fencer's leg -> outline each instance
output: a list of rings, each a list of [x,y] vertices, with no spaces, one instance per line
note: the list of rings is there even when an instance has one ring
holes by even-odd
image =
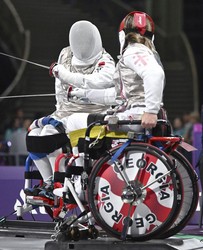
[[[44,196],[48,198],[53,198],[53,192],[52,194],[53,186],[53,174],[52,167],[47,157],[48,153],[39,153],[31,152],[30,155],[35,164],[39,171],[42,176],[43,180],[45,184],[44,189],[41,190],[38,195],[40,196]],[[47,125],[42,128],[32,129],[28,135],[29,136],[37,136],[37,137],[53,135],[53,134],[57,134],[59,132],[51,125]],[[45,145],[44,152],[46,152],[46,143]]]
[[[51,185],[52,181],[53,174],[51,166],[49,161],[47,157],[43,157],[43,158],[35,160],[33,160],[43,179],[44,183],[48,184],[46,185]]]
[[[49,166],[51,167],[52,175],[52,185],[45,190],[44,190],[38,194],[41,196],[44,196],[48,198],[54,198],[53,195],[53,188],[54,190],[53,181],[53,176],[55,169],[55,165],[56,157],[60,154],[62,153],[62,149],[60,148],[52,152],[47,155],[47,158],[49,162]],[[42,129],[41,136],[54,135],[59,134],[59,133],[55,127],[51,125],[47,125]],[[62,159],[60,163],[60,166],[59,171],[61,171],[65,172],[65,159]]]
[[[48,157],[44,157],[44,153],[43,155],[42,153],[40,158],[40,154],[38,154],[30,153],[30,156],[35,164],[41,175],[43,179],[44,185],[39,187],[34,186],[33,188],[26,188],[24,191],[26,195],[36,196],[40,195],[39,194],[43,189],[44,188],[49,187],[52,185],[52,181],[53,177],[51,176],[53,176],[51,167],[49,166],[50,164],[47,158]]]
[[[35,164],[38,165],[38,169],[40,172],[43,178],[45,184],[46,184],[43,189],[39,192],[39,196],[44,197],[51,199],[54,199],[53,192],[53,173],[51,165],[48,158],[47,157],[39,160],[35,160]]]
[[[52,168],[53,174],[55,170],[55,165],[56,157],[62,153],[62,148],[61,148],[59,149],[58,149],[48,155],[47,156],[47,157]],[[64,158],[62,159],[61,159],[59,167],[59,171],[61,172],[65,172],[65,158]]]
[[[39,153],[31,152],[30,155],[40,173],[42,177],[44,182],[48,184],[50,184],[50,180],[53,175],[52,169],[49,161],[47,158],[47,154],[45,153]],[[48,135],[52,134],[53,131],[52,130],[50,131],[45,127],[43,128],[36,128],[30,131],[28,135],[29,136],[41,136]]]
[[[64,125],[65,128],[67,133],[80,129],[88,127],[87,126],[87,118],[89,114],[88,113],[84,113],[79,116],[77,115],[79,114],[72,114],[71,116],[67,117],[65,117],[61,120]],[[59,188],[54,190],[54,194],[58,196],[62,196],[63,192],[66,192],[67,190],[67,183],[68,181],[66,177],[64,181],[64,186],[63,188]],[[79,176],[75,176],[74,181],[77,187],[77,189],[76,191],[79,197],[80,197],[81,193],[81,177]],[[83,166],[83,161],[81,158],[77,158],[75,161],[75,165],[78,166]],[[73,155],[78,155],[78,148],[76,147],[74,148],[72,148]],[[82,195],[82,199],[83,197],[85,195]],[[76,183],[77,181],[77,185]]]
[[[89,113],[80,113],[79,117],[77,113],[75,113],[69,116],[70,117],[65,117],[61,120],[64,125],[65,129],[66,129],[66,133],[67,133],[77,130],[85,128],[87,128],[87,120]]]

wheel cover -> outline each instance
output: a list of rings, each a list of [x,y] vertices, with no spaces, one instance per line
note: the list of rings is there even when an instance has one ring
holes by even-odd
[[[176,192],[173,179],[172,179],[171,175],[167,175],[162,178],[142,191],[142,195],[131,203],[125,202],[128,197],[130,202],[132,197],[127,195],[125,200],[121,198],[126,190],[126,184],[114,163],[110,163],[110,161],[106,161],[102,165],[100,169],[95,176],[93,196],[93,204],[92,209],[95,216],[104,224],[105,228],[116,234],[120,235],[123,229],[125,220],[129,215],[131,221],[127,234],[130,238],[143,237],[147,235],[152,234],[167,221],[172,218],[174,207],[176,200]],[[130,182],[134,187],[142,188],[151,183],[168,171],[169,169],[167,165],[162,157],[157,158],[155,155],[148,152],[137,151],[133,149],[122,154],[119,158],[117,164],[122,171],[123,174]]]

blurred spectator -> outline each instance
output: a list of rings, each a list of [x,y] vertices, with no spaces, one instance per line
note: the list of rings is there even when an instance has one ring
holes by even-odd
[[[14,165],[24,165],[28,154],[26,146],[26,138],[27,130],[29,127],[32,121],[33,120],[27,119],[25,119],[23,123],[23,127],[20,128],[16,130],[11,134],[10,141],[11,144],[9,154],[14,156]]]
[[[24,116],[24,112],[22,108],[21,107],[17,107],[14,111],[10,116],[6,116],[8,117],[3,121],[2,130],[3,130],[2,133],[4,134],[4,138],[2,139],[5,139],[5,136],[8,131],[8,136],[12,129],[18,127],[16,126],[21,127],[23,126]],[[18,126],[17,124],[18,122]]]
[[[20,123],[20,126],[23,127],[24,119],[24,112],[22,108],[20,107],[19,107],[15,110],[14,117],[19,119]]]
[[[12,134],[16,131],[21,129],[22,127],[22,122],[20,118],[16,117],[14,118],[13,119],[10,125],[5,131],[4,138],[5,141],[10,141]]]
[[[192,135],[194,123],[195,124],[200,122],[200,116],[198,112],[192,112],[189,114],[184,116],[186,123],[184,125],[184,135],[183,135],[185,142],[186,142],[192,145],[193,141]]]
[[[183,115],[184,127],[184,133],[183,135],[184,141],[191,145],[193,145],[193,130],[194,124],[198,123],[200,119],[200,116],[198,112],[190,112],[192,113],[187,113]],[[193,152],[189,152],[185,150],[182,148],[181,152],[187,159],[192,165],[193,162]]]
[[[173,129],[173,134],[176,135],[182,136],[184,135],[184,131],[183,122],[181,118],[180,117],[176,117],[173,121],[173,125],[172,123]]]
[[[29,127],[32,121],[32,120],[24,118],[24,112],[22,108],[17,108],[13,114],[13,117],[10,123],[6,125],[6,127],[2,141],[0,145],[0,151],[9,155],[5,155],[0,158],[6,159],[5,158],[5,156],[7,157],[7,161],[4,160],[5,164],[14,165],[24,165],[28,153],[26,148],[25,139],[28,127]]]
[[[32,119],[28,119],[28,118],[24,120],[23,125],[23,129],[27,134],[28,129],[31,124],[33,120]]]

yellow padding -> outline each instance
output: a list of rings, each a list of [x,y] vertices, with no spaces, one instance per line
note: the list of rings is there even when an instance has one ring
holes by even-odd
[[[101,139],[105,137],[116,138],[124,138],[124,139],[128,138],[127,133],[122,132],[118,132],[108,131],[107,132],[106,127],[102,126],[95,126],[91,129],[90,134],[90,138],[95,138]],[[85,138],[86,128],[78,130],[69,133],[70,142],[72,147],[74,147],[78,145],[78,142],[79,138]]]

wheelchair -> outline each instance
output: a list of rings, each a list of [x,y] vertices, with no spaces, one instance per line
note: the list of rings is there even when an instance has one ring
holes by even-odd
[[[39,197],[28,197],[24,212],[36,206],[44,206],[49,214],[56,223],[55,232],[52,236],[53,240],[61,241],[78,240],[84,236],[91,239],[96,239],[102,232],[123,241],[143,241],[153,239],[162,239],[167,238],[181,231],[189,221],[196,210],[199,197],[197,175],[190,163],[178,150],[183,140],[180,136],[172,135],[168,121],[160,119],[157,124],[164,132],[160,134],[146,131],[140,133],[132,132],[127,133],[107,131],[106,126],[111,126],[139,125],[141,121],[118,121],[112,123],[108,121],[97,121],[90,124],[87,129],[70,133],[71,146],[82,144],[82,149],[78,155],[73,155],[69,152],[58,156],[55,163],[54,184],[54,189],[63,188],[62,196],[55,195],[55,200]],[[29,187],[31,178],[41,178],[30,170],[31,160],[29,156],[26,162],[25,187]],[[84,195],[83,199],[75,192],[74,176],[79,176],[81,180],[81,189]],[[66,173],[59,172],[60,160],[66,158]],[[84,166],[76,166],[75,161],[80,156],[84,161]]]

